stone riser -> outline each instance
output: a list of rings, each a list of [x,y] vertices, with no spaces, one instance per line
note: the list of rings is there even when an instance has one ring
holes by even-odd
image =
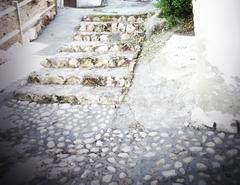
[[[118,34],[113,33],[109,34],[110,33],[98,33],[92,32],[94,33],[89,32],[85,33],[81,32],[75,32],[73,39],[77,41],[99,41],[108,42],[123,41],[127,41],[131,40],[139,43],[143,42],[145,38],[145,33],[140,33],[136,32],[129,34],[131,33],[116,33]]]
[[[59,103],[82,104],[117,104],[121,102],[123,97],[124,88],[120,88],[116,87],[115,88],[109,87],[93,87],[78,85],[43,85],[33,84],[29,84],[15,91],[14,94],[15,98],[18,100],[28,101],[40,103]]]
[[[110,21],[115,22],[143,22],[148,18],[148,14],[141,14],[139,15],[94,15],[86,16],[82,18],[82,21],[87,21],[102,22],[106,22]]]
[[[46,85],[52,84],[59,85],[78,85],[93,86],[98,86],[117,87],[128,87],[130,83],[130,80],[126,77],[122,77],[102,76],[95,75],[83,76],[71,75],[67,76],[49,75],[39,75],[36,73],[32,73],[29,77],[28,79],[29,83],[39,84]]]
[[[125,23],[107,22],[81,22],[79,26],[77,27],[77,31],[84,32],[112,32],[133,33],[136,31],[144,31],[144,25],[140,23]]]
[[[77,105],[85,105],[96,104],[111,105],[115,105],[120,103],[121,102],[121,98],[118,99],[120,100],[111,99],[107,97],[102,96],[98,96],[94,97],[93,96],[88,98],[84,97],[80,97],[72,95],[68,96],[69,95],[49,95],[33,94],[21,93],[17,93],[14,95],[17,100],[22,101],[26,101],[40,103],[61,103],[59,104],[67,103]]]
[[[57,57],[59,58],[53,58],[45,60],[47,61],[42,62],[42,66],[44,67],[51,68],[98,68],[105,67],[110,68],[121,67],[125,67],[130,65],[128,64],[132,64],[136,61],[126,57],[115,57],[107,59],[105,58],[81,58],[64,58]]]
[[[98,52],[102,54],[102,53],[111,52],[117,52],[130,51],[134,51],[138,52],[139,51],[141,47],[140,48],[139,44],[133,43],[124,43],[120,42],[122,43],[116,43],[110,44],[110,43],[94,45],[95,44],[90,45],[72,44],[66,45],[59,49],[59,52]]]

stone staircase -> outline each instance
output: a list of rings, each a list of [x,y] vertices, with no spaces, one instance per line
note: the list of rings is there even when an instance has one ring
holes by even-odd
[[[42,63],[43,68],[39,71],[33,72],[29,75],[27,85],[15,91],[15,96],[18,100],[31,101],[42,103],[60,103],[83,104],[90,104],[94,103],[105,104],[119,104],[127,93],[132,81],[134,69],[136,64],[138,55],[141,51],[141,45],[145,38],[145,32],[144,23],[149,15],[148,13],[134,15],[106,15],[102,14],[83,17],[79,25],[76,29],[73,37],[74,41],[65,45],[59,49],[59,53],[54,56],[46,58]]]

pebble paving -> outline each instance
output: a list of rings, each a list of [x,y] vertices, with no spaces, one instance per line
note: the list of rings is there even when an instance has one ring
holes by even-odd
[[[117,113],[116,109],[112,106],[100,105],[95,105],[41,104],[22,102],[11,100],[6,105],[2,105],[0,109],[1,113],[0,119],[1,123],[0,136],[0,184],[8,184],[5,177],[9,175],[16,164],[23,163],[33,158],[38,158],[37,172],[32,178],[26,179],[22,184],[35,185],[56,185],[60,184],[69,185],[94,185],[105,184],[114,185],[121,184],[126,185],[130,184],[139,185],[143,184],[156,185],[160,184],[169,185],[206,185],[210,184],[223,185],[236,185],[240,184],[240,136],[235,134],[185,127],[181,129],[170,128],[166,129],[163,128],[156,130],[147,129],[142,125],[138,123],[130,123],[128,129],[120,129],[114,128],[113,123]]]

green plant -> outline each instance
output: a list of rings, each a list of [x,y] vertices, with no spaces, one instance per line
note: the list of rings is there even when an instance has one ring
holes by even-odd
[[[169,26],[173,27],[172,26],[176,25],[178,19],[186,19],[190,17],[192,17],[192,0],[157,0],[157,4],[156,2],[155,5],[156,7],[161,9],[161,13],[166,19],[169,25]]]
[[[112,16],[104,15],[100,17],[100,20],[104,22],[111,21],[112,18],[110,17]]]

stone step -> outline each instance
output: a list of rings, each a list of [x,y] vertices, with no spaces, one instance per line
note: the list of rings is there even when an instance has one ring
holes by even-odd
[[[108,68],[123,67],[130,66],[135,65],[137,56],[136,52],[118,52],[114,53],[112,52],[110,53],[103,54],[89,53],[60,53],[52,57],[47,58],[41,63],[43,67],[52,68]]]
[[[45,84],[68,85],[76,85],[97,86],[120,87],[129,87],[130,82],[131,78],[131,74],[128,68],[127,67],[124,67],[120,68],[111,68],[90,69],[74,68],[76,69],[66,68],[58,69],[44,68],[39,71],[35,72],[32,72],[29,76],[28,81],[29,83],[40,84]]]
[[[117,104],[121,102],[123,97],[122,92],[122,88],[104,87],[91,87],[79,85],[43,85],[29,84],[15,91],[14,95],[17,100],[34,102],[41,103],[59,103],[82,104]]]
[[[84,16],[81,20],[81,21],[85,21],[90,22],[90,21],[97,22],[110,22],[108,21],[117,22],[143,22],[151,15],[148,13],[146,13],[134,15],[128,14],[130,15],[121,15],[111,14],[107,13],[109,14],[94,14],[86,16]]]
[[[65,45],[59,49],[59,52],[96,52],[100,53],[113,52],[133,51],[139,52],[137,51],[139,51],[141,47],[141,43],[131,42],[132,41],[126,42],[103,42],[95,41],[97,42],[89,41],[90,42],[82,41],[74,41],[76,42],[72,42]]]
[[[145,38],[145,33],[136,31],[132,33],[113,32],[84,32],[78,31],[74,33],[73,39],[77,41],[101,41],[108,42],[123,41],[127,41],[131,40],[137,42],[143,42]]]
[[[76,27],[76,31],[85,32],[118,32],[129,33],[133,33],[137,31],[141,31],[142,33],[145,29],[144,28],[144,23],[134,22],[132,23],[128,22],[124,23],[112,22],[80,22],[79,26]]]

